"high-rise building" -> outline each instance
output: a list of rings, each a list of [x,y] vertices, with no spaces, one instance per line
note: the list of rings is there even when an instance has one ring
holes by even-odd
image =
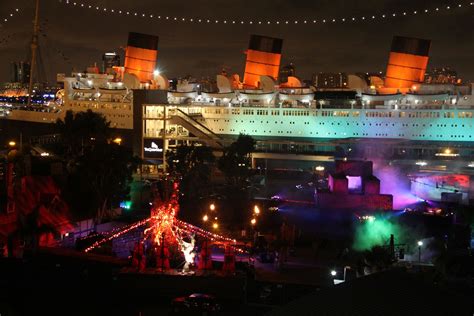
[[[283,83],[288,82],[288,77],[293,76],[295,76],[296,72],[295,71],[295,67],[293,63],[291,63],[287,65],[282,67],[281,71],[280,69],[279,79],[280,83]]]
[[[425,83],[434,84],[458,84],[462,83],[462,79],[459,78],[456,71],[447,67],[444,67],[440,68],[435,68],[427,71],[425,75]]]
[[[340,89],[347,88],[348,81],[348,77],[346,73],[320,73],[314,76],[314,84],[317,88],[322,89]]]
[[[109,52],[104,54],[103,53],[102,62],[102,73],[107,73],[111,68],[118,66],[116,67],[120,66],[120,57],[117,53],[113,52]]]
[[[29,82],[30,74],[30,64],[27,62],[20,61],[22,62],[12,62],[11,67],[11,82],[25,84]]]

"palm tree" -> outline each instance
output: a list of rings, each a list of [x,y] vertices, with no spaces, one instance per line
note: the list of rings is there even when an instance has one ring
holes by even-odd
[[[169,153],[167,161],[170,171],[174,173],[182,178],[180,186],[185,193],[185,196],[191,198],[196,197],[200,195],[200,190],[205,190],[208,186],[213,163],[215,158],[210,147],[204,146],[194,146],[196,145],[186,146],[183,145],[178,147],[174,152]]]
[[[256,142],[251,136],[240,134],[237,140],[224,150],[224,152],[218,163],[219,169],[224,173],[229,184],[240,187],[243,187],[251,174],[251,154],[255,149]]]

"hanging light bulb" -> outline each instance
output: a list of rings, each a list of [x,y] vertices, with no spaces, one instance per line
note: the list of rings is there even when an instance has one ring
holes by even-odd
[[[94,8],[99,11],[104,12],[104,14],[114,14],[118,12],[119,14],[126,13],[126,15],[140,16],[146,18],[154,19],[155,15],[151,13],[140,13],[127,11],[117,10],[113,8],[94,6],[88,4],[73,2],[67,0],[63,2],[66,5],[71,5],[75,7],[88,8]],[[230,24],[234,25],[238,23],[235,19],[231,22],[228,20],[220,20],[209,18],[210,19],[205,19],[178,17],[171,17],[167,16],[163,19],[184,22],[191,22],[197,21],[200,23],[204,22],[211,23],[212,20],[216,24],[222,23],[223,24]],[[267,20],[266,22],[261,20],[251,21],[240,20],[241,25],[247,24],[251,25],[256,24],[260,25],[265,24],[269,25],[274,24],[281,25],[280,21],[276,20],[275,21]],[[293,20],[290,24],[290,20],[285,20],[283,24],[290,25],[308,24],[310,20]],[[373,20],[377,19],[377,15],[368,15],[370,16],[352,17],[351,21],[364,21],[369,18]],[[323,19],[322,23],[330,22],[335,23],[339,22],[343,23],[347,20],[344,18],[333,18],[329,20]],[[391,17],[404,16],[408,16],[411,14],[405,10],[400,12],[395,12],[391,13]],[[433,12],[438,12],[442,9],[439,6],[432,9],[426,8],[421,11],[427,14]],[[458,3],[457,5],[448,5],[444,8],[447,10],[453,11],[452,9],[464,7],[462,3]],[[415,10],[410,13],[413,15],[417,15],[419,11]],[[474,2],[470,2],[465,4],[467,5],[474,6]],[[387,17],[386,13],[381,15],[382,18]],[[317,23],[317,19],[313,19],[313,24]],[[5,23],[9,18],[4,18]],[[161,15],[157,18],[161,20]],[[16,9],[14,10],[17,12],[20,10]]]

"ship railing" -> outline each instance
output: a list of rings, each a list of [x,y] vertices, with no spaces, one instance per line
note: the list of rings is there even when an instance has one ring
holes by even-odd
[[[131,100],[127,99],[125,95],[125,99],[122,95],[113,95],[117,97],[115,98],[105,98],[99,97],[101,98],[91,97],[83,97],[73,96],[69,98],[70,100],[77,101],[91,102],[104,103],[116,103],[120,104],[127,103],[131,103]]]
[[[197,101],[195,100],[191,102],[191,105],[196,106],[203,106],[214,107],[212,106],[221,107],[240,107],[241,105],[241,103],[223,103],[219,104],[215,102],[201,101]]]
[[[222,104],[220,105],[213,103],[193,102],[193,105],[200,106],[216,107],[235,108],[258,108],[277,109],[281,108],[290,109],[292,108],[297,109],[316,109],[319,107],[315,104],[294,104],[272,103],[268,104],[258,103],[249,103],[245,102],[233,103],[229,105]]]
[[[60,112],[60,109],[54,109],[46,107],[42,107],[30,106],[31,107],[24,106],[20,106],[12,109],[12,110],[17,111],[26,111],[33,112],[52,113],[56,113]]]

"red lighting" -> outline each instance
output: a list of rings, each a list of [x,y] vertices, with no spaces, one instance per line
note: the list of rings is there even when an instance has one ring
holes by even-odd
[[[196,235],[224,246],[229,246],[237,252],[244,253],[245,251],[235,246],[237,242],[236,240],[214,233],[208,231],[180,220],[176,217],[179,211],[179,206],[178,199],[179,193],[178,189],[179,185],[175,182],[173,185],[173,191],[170,199],[166,202],[159,201],[155,202],[150,217],[127,226],[119,230],[96,242],[86,249],[85,252],[89,252],[94,249],[118,237],[142,226],[148,225],[144,232],[143,240],[150,238],[159,246],[164,239],[167,246],[176,246],[184,253],[183,241],[188,237]]]

